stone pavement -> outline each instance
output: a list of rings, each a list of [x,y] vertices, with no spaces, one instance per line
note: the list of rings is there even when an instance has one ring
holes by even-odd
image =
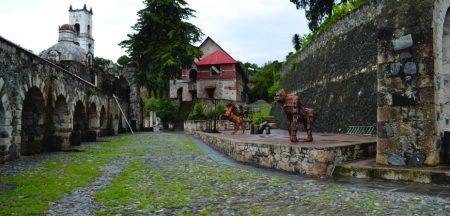
[[[102,168],[102,175],[94,180],[90,186],[78,188],[64,197],[49,204],[48,215],[91,215],[95,213],[102,215],[268,215],[441,215],[450,215],[450,198],[444,193],[426,193],[404,192],[405,186],[394,189],[381,182],[342,183],[342,179],[338,181],[312,179],[300,176],[240,164],[230,160],[195,139],[193,144],[184,134],[162,133],[139,133],[139,134],[121,137],[127,141],[124,146],[117,145],[107,146],[107,141],[100,144],[108,147],[108,154],[102,153],[97,144],[84,145],[80,147],[89,154],[103,154],[113,158],[112,164]],[[39,164],[32,156],[20,161],[22,167],[26,167],[22,171]],[[78,160],[72,153],[63,154],[45,154],[45,160],[53,160],[58,158],[72,156],[71,160]],[[410,184],[411,188],[430,187],[426,185]],[[12,167],[20,162],[1,165],[0,167]],[[114,152],[120,152],[122,156],[114,156]],[[32,165],[26,166],[27,161],[33,161]],[[38,156],[40,161],[44,161],[43,156]]]

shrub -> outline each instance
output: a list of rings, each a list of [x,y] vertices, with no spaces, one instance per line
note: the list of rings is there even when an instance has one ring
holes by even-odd
[[[253,124],[256,124],[257,125],[262,123],[264,119],[264,114],[260,112],[256,113],[254,113],[252,119]]]

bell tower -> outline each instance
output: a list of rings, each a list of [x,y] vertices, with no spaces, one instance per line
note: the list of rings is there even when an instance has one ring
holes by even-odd
[[[94,53],[94,40],[92,34],[93,29],[92,20],[92,14],[93,16],[92,7],[88,11],[85,3],[83,9],[73,9],[71,4],[69,10],[69,24],[72,25],[75,31],[75,42],[81,47],[86,50],[86,52],[89,56],[93,57]]]

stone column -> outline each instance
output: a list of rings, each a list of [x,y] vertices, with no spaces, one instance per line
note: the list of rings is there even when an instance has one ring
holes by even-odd
[[[439,161],[439,148],[435,143],[440,139],[436,131],[436,126],[434,80],[433,35],[432,23],[433,5],[433,0],[408,0],[406,1],[386,1],[381,15],[378,21],[379,32],[378,37],[378,101],[377,118],[378,126],[377,163],[381,164],[418,166],[423,165],[437,165]]]

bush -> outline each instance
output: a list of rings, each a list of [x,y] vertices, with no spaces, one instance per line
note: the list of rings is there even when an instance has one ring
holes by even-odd
[[[205,120],[206,118],[205,113],[205,109],[202,103],[196,103],[192,112],[190,113],[188,118],[191,120]]]
[[[253,124],[254,124],[258,125],[262,123],[264,119],[264,114],[260,112],[256,113],[254,113],[252,119]]]
[[[162,122],[166,127],[168,123],[173,123],[175,122],[178,110],[178,104],[177,104],[166,98],[149,98],[144,101],[144,108],[146,112],[152,111],[156,112],[156,115],[161,118]]]

